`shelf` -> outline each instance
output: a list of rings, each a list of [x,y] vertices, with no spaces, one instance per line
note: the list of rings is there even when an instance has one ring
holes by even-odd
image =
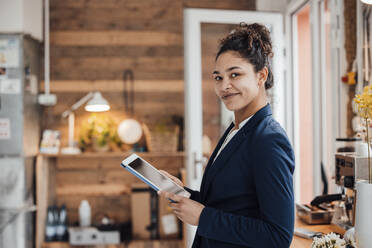
[[[125,244],[111,245],[105,245],[87,246],[73,246],[66,242],[44,242],[41,247],[42,248],[66,248],[79,247],[83,248],[87,247],[112,248],[126,248],[126,246]]]
[[[73,185],[67,185],[61,186],[56,188],[56,194],[62,196],[76,195],[93,196],[116,196],[129,194],[131,189],[127,185],[119,184],[91,184],[87,185],[81,184],[77,184]]]
[[[111,157],[115,158],[117,157],[124,158],[128,156],[134,152],[108,152],[104,153],[96,152],[84,152],[86,153],[77,154],[71,155],[73,154],[43,154],[39,153],[39,155],[46,157],[60,157],[67,158],[71,157],[78,158],[92,158]],[[185,156],[185,152],[136,152],[139,156],[148,157],[181,157]]]
[[[124,244],[124,243],[116,245],[107,245],[85,246],[77,246],[84,248],[84,247],[111,248],[142,248],[146,247],[167,248],[167,247],[178,248],[184,247],[183,244],[183,240],[182,240],[176,239],[178,240],[135,240],[131,241],[128,243]],[[41,247],[42,248],[68,248],[77,247],[75,246],[71,246],[69,243],[65,242],[44,242]]]

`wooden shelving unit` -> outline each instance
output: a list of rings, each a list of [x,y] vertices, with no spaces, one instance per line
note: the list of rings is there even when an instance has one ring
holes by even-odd
[[[78,219],[78,207],[82,199],[88,199],[92,208],[92,217],[98,214],[103,213],[107,214],[116,221],[125,222],[130,220],[130,203],[131,185],[140,181],[121,167],[120,163],[123,159],[131,154],[130,152],[113,152],[111,153],[84,153],[76,155],[67,155],[63,154],[51,155],[46,155],[42,154],[38,155],[36,165],[36,202],[37,206],[36,229],[36,248],[69,248],[70,244],[62,242],[54,242],[50,243],[44,242],[44,237],[47,209],[50,205],[66,205],[68,212],[70,223],[75,223]],[[145,152],[143,153],[136,153],[151,163],[155,164],[159,169],[163,169],[175,175],[179,174],[180,170],[184,167],[184,159],[185,153],[181,152],[173,153],[154,153]],[[94,247],[116,248],[165,247],[183,247],[183,241],[179,240],[153,240],[149,241],[132,241],[128,245],[122,244],[118,246],[96,246]]]
[[[123,158],[123,159],[133,153],[133,152],[108,152],[104,153],[94,152],[83,152],[85,153],[77,154],[61,154],[63,153],[55,154],[39,154],[45,157],[60,158],[90,158],[115,157],[113,158],[119,157]],[[134,152],[140,156],[145,157],[181,157],[185,155],[185,153],[183,152],[176,152],[172,153],[166,152]]]
[[[94,247],[96,248],[154,248],[175,247],[182,247],[182,240],[134,240],[130,242],[117,245],[98,245]],[[74,247],[65,242],[46,242],[42,244],[41,248],[71,248]],[[77,246],[80,248],[90,248],[93,246]]]

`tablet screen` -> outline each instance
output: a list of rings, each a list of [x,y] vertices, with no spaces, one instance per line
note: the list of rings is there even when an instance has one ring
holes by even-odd
[[[140,158],[136,158],[136,159],[129,163],[128,165],[131,167],[154,184],[161,190],[169,192],[176,194],[180,194],[183,195],[184,189],[175,183],[169,178],[161,174],[158,170],[153,167],[148,163]]]

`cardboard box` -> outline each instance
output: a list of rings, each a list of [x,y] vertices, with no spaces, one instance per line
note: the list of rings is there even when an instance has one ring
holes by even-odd
[[[160,198],[159,201],[159,224],[158,222],[160,238],[163,239],[174,239],[179,238],[180,234],[180,222],[176,216],[173,212],[171,207],[169,205],[169,201],[163,198]]]
[[[177,217],[173,214],[172,209],[169,207],[168,200],[158,197],[157,193],[146,185],[146,184],[132,184],[131,204],[132,214],[132,225],[133,239],[175,239],[180,237],[180,222]]]
[[[150,191],[151,189],[145,184],[132,184],[131,203],[132,225],[132,231],[133,239],[151,239],[151,232],[147,229],[150,225],[151,221],[151,211],[150,202],[151,198]]]

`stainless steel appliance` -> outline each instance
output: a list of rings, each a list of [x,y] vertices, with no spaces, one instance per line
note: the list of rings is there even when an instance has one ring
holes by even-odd
[[[352,227],[355,221],[355,183],[360,180],[368,180],[368,157],[362,157],[358,156],[353,152],[348,153],[335,153],[335,183],[343,188],[344,196],[342,201],[336,206],[335,213],[332,223],[336,224],[346,229]]]
[[[29,247],[34,247],[34,223],[35,219],[34,204],[34,173],[35,159],[38,151],[40,131],[39,118],[39,107],[37,103],[38,85],[40,66],[40,46],[39,42],[24,34],[0,34],[0,247],[24,248]]]
[[[350,189],[354,189],[355,182],[358,180],[368,180],[368,157],[359,157],[354,154],[356,153],[337,153],[335,156],[335,180],[337,185],[343,186]]]

